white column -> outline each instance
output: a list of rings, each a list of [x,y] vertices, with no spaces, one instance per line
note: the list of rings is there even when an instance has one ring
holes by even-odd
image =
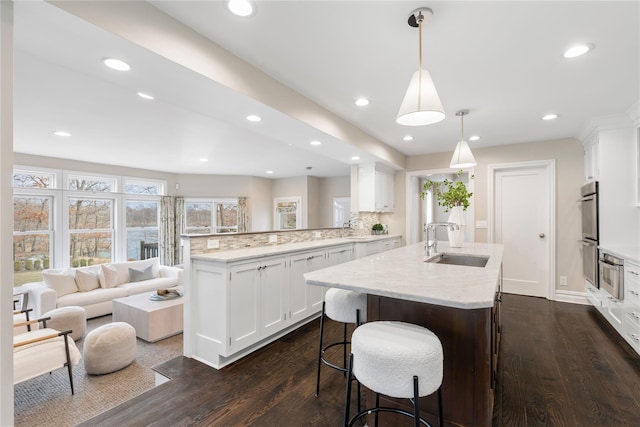
[[[0,318],[0,425],[5,426],[13,425],[14,400],[13,389],[13,349],[12,344],[13,328],[12,313],[9,309],[12,305],[13,272],[12,265],[13,251],[12,247],[13,219],[12,186],[13,152],[13,2],[2,0],[0,4],[0,249]]]

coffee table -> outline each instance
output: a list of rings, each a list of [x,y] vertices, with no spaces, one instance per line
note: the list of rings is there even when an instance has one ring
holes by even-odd
[[[144,293],[116,299],[113,300],[113,313],[112,318],[113,322],[125,322],[130,324],[135,328],[137,337],[149,342],[154,342],[183,332],[183,307],[184,297],[160,301],[154,301],[149,299],[153,292],[144,292]]]

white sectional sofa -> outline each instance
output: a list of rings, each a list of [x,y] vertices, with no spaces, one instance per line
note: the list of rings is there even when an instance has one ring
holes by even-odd
[[[161,288],[174,288],[182,285],[182,269],[160,265],[157,257],[146,260],[106,264],[84,267],[64,269],[51,269],[42,271],[43,281],[24,284],[23,289],[27,290],[29,307],[33,309],[33,318],[39,318],[45,313],[56,308],[68,306],[80,306],[85,309],[87,318],[92,318],[112,313],[112,303],[113,299],[146,292],[151,292]]]

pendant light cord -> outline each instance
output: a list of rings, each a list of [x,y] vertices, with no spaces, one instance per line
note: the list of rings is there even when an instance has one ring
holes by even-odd
[[[464,114],[461,114],[461,141],[464,140]]]
[[[424,18],[421,11],[420,11],[418,15],[417,19],[419,26],[419,69],[422,70],[422,25]]]

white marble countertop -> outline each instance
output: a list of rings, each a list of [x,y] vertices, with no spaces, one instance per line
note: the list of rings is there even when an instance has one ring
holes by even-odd
[[[225,251],[221,251],[204,254],[197,254],[191,255],[191,259],[215,261],[220,262],[232,262],[277,255],[304,250],[309,250],[333,246],[363,242],[370,242],[392,238],[401,237],[400,235],[373,235],[358,237],[352,237],[329,239],[316,240],[294,243],[278,244],[271,246],[266,246],[246,248]]]
[[[342,264],[304,274],[307,284],[339,288],[372,294],[463,309],[472,309],[493,307],[501,270],[503,251],[503,244],[464,243],[462,248],[450,248],[448,242],[438,242],[438,251],[442,252],[475,255],[484,255],[490,257],[485,267],[458,266],[424,262],[424,242],[395,249]]]

